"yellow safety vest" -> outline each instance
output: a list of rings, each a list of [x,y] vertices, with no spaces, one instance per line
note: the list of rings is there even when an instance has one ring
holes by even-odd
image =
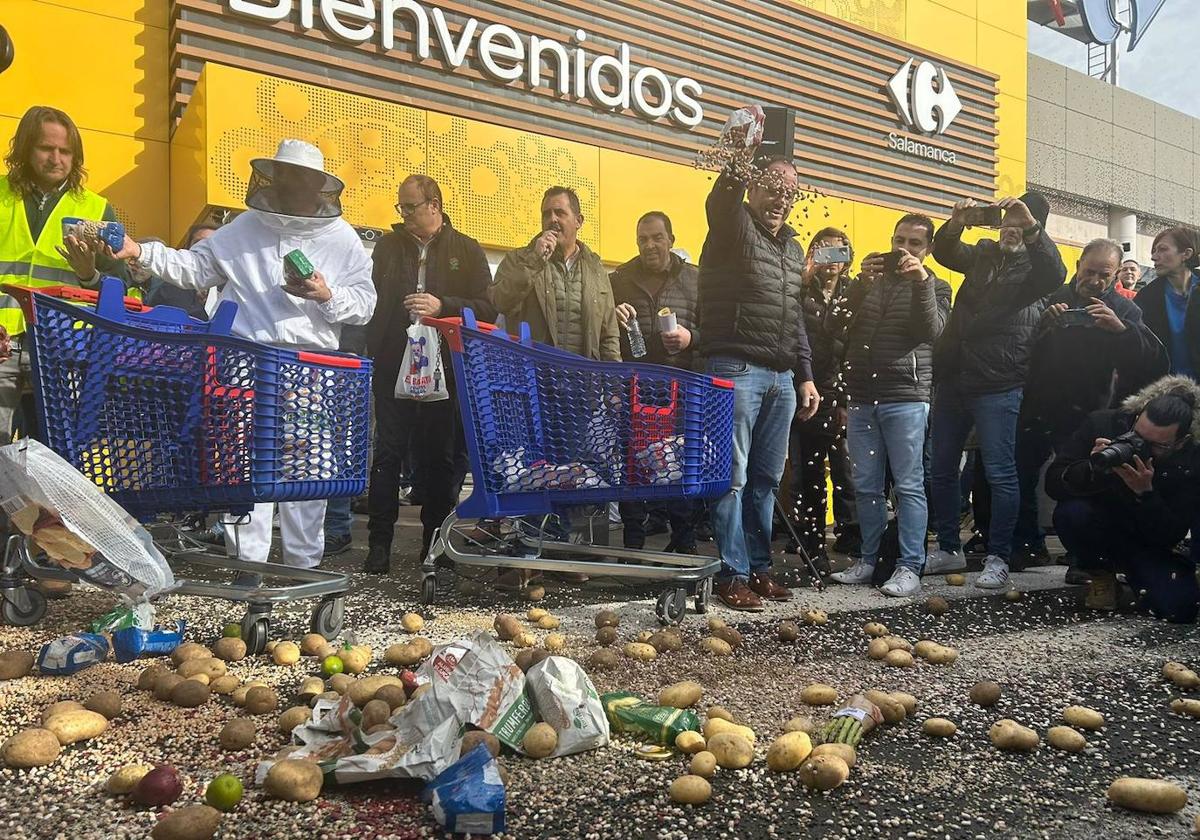
[[[64,217],[76,217],[97,221],[101,220],[108,203],[103,197],[85,189],[79,192],[68,191],[62,195],[44,226],[37,241],[33,240],[23,200],[13,189],[7,177],[0,177],[0,282],[36,287],[63,285],[80,286],[79,280],[69,263],[57,252],[56,246],[63,246],[62,221]],[[0,323],[12,336],[24,334],[25,324],[22,311],[13,296],[0,294]]]

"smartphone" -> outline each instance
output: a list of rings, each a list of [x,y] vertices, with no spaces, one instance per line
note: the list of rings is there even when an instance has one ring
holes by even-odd
[[[1056,322],[1059,326],[1066,327],[1088,327],[1094,325],[1096,318],[1084,308],[1069,308],[1058,315]]]
[[[972,226],[980,226],[996,228],[1000,226],[1004,212],[1003,208],[995,205],[984,205],[966,208],[964,216],[964,224]]]
[[[898,249],[882,255],[883,259],[883,270],[886,272],[894,272],[898,270],[900,262],[906,252]]]
[[[286,254],[283,259],[283,267],[285,280],[288,285],[299,285],[312,276],[315,270],[312,264],[300,250],[296,249]]]
[[[813,249],[812,256],[813,263],[819,265],[824,265],[840,263],[849,263],[851,260],[850,250],[849,246],[830,246]]]

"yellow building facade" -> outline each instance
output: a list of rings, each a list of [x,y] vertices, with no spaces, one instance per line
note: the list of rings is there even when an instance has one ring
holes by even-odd
[[[482,41],[458,69],[417,55],[417,17],[395,12],[412,41],[389,48],[378,40],[386,21],[366,18],[404,0],[356,0],[364,14],[329,22],[318,0],[7,0],[0,16],[15,45],[15,64],[0,76],[0,129],[10,137],[21,114],[32,104],[56,105],[71,114],[83,131],[89,186],[107,197],[137,237],[159,237],[176,244],[190,224],[214,210],[241,210],[251,157],[271,153],[282,136],[300,137],[320,144],[332,169],[346,181],[346,217],[368,237],[395,222],[395,187],[406,174],[423,171],[440,180],[454,224],[496,252],[525,244],[537,229],[539,195],[551,183],[573,185],[584,199],[584,240],[614,265],[635,255],[634,222],[641,213],[657,208],[672,216],[679,245],[697,259],[705,232],[703,204],[713,176],[687,161],[688,149],[707,145],[737,100],[727,58],[698,67],[704,117],[697,126],[609,111],[501,82],[475,70]],[[694,21],[711,19],[713,52],[730,52],[741,37],[756,52],[745,73],[798,103],[796,156],[803,174],[811,149],[822,149],[815,189],[799,202],[791,220],[804,242],[819,228],[830,224],[847,230],[859,254],[886,249],[892,226],[905,205],[900,188],[873,196],[873,179],[926,181],[921,208],[943,218],[962,178],[975,179],[962,193],[980,197],[1021,193],[1026,165],[1026,4],[1012,0],[785,0],[792,6],[735,0],[747,23],[734,14],[724,19],[706,2],[676,4],[678,21],[638,23],[637,9],[610,2],[591,19],[588,3],[566,4],[576,17],[555,18],[564,7],[498,0],[478,3],[430,2],[418,10],[463,40],[492,21],[518,16],[521,37],[571,39],[571,29],[621,27],[639,65],[688,70],[688,52],[705,37]],[[960,91],[973,135],[915,137],[959,149],[960,168],[941,167],[887,151],[886,120],[903,121],[878,83],[908,48],[918,62],[944,67]],[[807,60],[799,44],[771,38],[771,21],[811,39],[844,39],[838,50],[863,66],[828,55],[821,66],[854,79],[841,128],[835,82],[813,82],[788,68]],[[352,23],[377,40],[339,36]],[[598,43],[595,54],[613,53],[617,38]],[[85,73],[70,56],[96,56]],[[396,58],[407,45],[414,65]],[[1076,250],[1068,247],[1063,257],[1072,266]]]

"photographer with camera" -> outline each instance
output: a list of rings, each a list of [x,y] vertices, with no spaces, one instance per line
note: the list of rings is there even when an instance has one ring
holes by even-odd
[[[932,523],[939,545],[927,555],[924,573],[933,574],[965,569],[960,532],[960,460],[972,425],[979,439],[981,460],[992,492],[987,558],[975,586],[1001,590],[1009,585],[1009,559],[1020,499],[1015,457],[1017,421],[1033,338],[1041,311],[1039,301],[1062,286],[1067,272],[1057,248],[1044,229],[1050,208],[1045,196],[1029,191],[1019,199],[1006,197],[995,205],[978,207],[969,199],[956,204],[951,217],[934,235],[933,256],[942,266],[965,275],[954,302],[950,319],[935,345],[933,355],[935,387],[931,411],[932,465]],[[969,225],[999,225],[998,240],[983,239],[973,245],[961,242],[962,231]]]
[[[1200,529],[1200,383],[1179,375],[1160,378],[1123,402],[1120,408],[1092,412],[1050,465],[1046,477],[1046,492],[1058,502],[1053,519],[1061,541],[1093,578],[1085,602],[1091,609],[1112,610],[1117,606],[1117,574],[1121,572],[1138,598],[1138,606],[1172,622],[1195,622],[1200,594],[1195,574],[1195,559],[1176,551],[1189,529]]]
[[[1073,280],[1048,297],[1035,336],[1017,433],[1017,465],[1021,496],[1014,561],[1028,566],[1049,559],[1043,536],[1038,526],[1037,484],[1040,471],[1047,458],[1065,443],[1091,411],[1108,408],[1117,401],[1169,372],[1165,348],[1143,322],[1139,307],[1118,292],[1117,276],[1123,251],[1118,242],[1103,238],[1091,241],[1083,248]],[[1086,576],[1072,564],[1067,574],[1067,583],[1087,583]]]

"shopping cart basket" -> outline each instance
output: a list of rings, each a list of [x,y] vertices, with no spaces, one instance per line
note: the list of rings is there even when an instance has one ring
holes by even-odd
[[[520,552],[507,545],[488,551],[477,541],[465,539],[460,518],[546,517],[566,507],[622,501],[700,499],[721,495],[729,488],[732,457],[733,383],[658,365],[595,362],[531,341],[526,323],[519,339],[477,320],[468,308],[460,319],[423,319],[441,332],[452,353],[458,396],[473,479],[473,491],[444,522],[424,564],[422,599],[430,604],[436,596],[436,559],[443,554],[457,564],[600,574],[667,582],[656,609],[663,622],[679,621],[685,611],[688,589],[696,596],[696,611],[705,612],[713,575],[721,566],[718,558],[569,542],[548,536],[544,526],[535,540],[523,540]]]
[[[346,354],[281,350],[230,336],[237,305],[223,302],[210,322],[199,321],[172,307],[147,308],[123,295],[121,281],[106,277],[100,293],[68,287],[34,288],[3,285],[24,307],[37,413],[43,441],[136,517],[148,523],[160,514],[226,511],[241,515],[257,503],[356,496],[365,490],[369,447],[370,361]],[[344,574],[244,562],[194,551],[175,530],[165,545],[157,527],[156,542],[168,557],[186,556],[191,565],[274,577],[284,585],[243,585],[184,579],[172,592],[249,603],[242,630],[249,650],[260,652],[265,645],[272,603],[318,597],[322,599],[312,613],[311,629],[331,639],[341,630],[348,579]],[[45,607],[44,598],[20,584],[21,570],[39,578],[64,578],[56,569],[41,563],[24,540],[10,539],[0,563],[0,598],[15,607],[4,614],[11,623],[35,624]]]

